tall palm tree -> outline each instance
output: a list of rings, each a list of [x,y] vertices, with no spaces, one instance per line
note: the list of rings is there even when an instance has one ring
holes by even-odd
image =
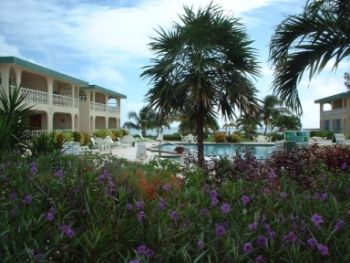
[[[258,116],[256,116],[249,114],[242,114],[236,121],[236,127],[246,135],[246,137],[251,138],[256,132],[258,126],[261,127],[261,124],[259,119]]]
[[[258,67],[255,57],[255,51],[249,46],[252,42],[248,38],[241,23],[235,18],[223,15],[223,11],[217,6],[211,4],[205,8],[194,12],[192,8],[184,7],[184,15],[180,16],[181,23],[175,23],[173,29],[166,31],[161,28],[157,31],[159,36],[154,38],[150,46],[156,56],[152,61],[152,65],[147,66],[141,76],[150,79],[152,87],[147,94],[147,98],[151,105],[166,115],[175,115],[180,112],[186,112],[189,118],[196,121],[196,132],[198,140],[198,164],[203,166],[204,156],[203,140],[205,121],[211,118],[216,118],[220,114],[226,119],[232,120],[237,109],[246,113],[253,110],[257,111],[258,105],[256,97],[256,91],[251,81],[250,77],[258,76]]]
[[[133,111],[128,113],[128,118],[134,120],[134,122],[130,121],[129,122],[125,122],[123,126],[125,128],[132,128],[137,130],[141,130],[141,132],[142,136],[146,136],[147,132],[147,129],[151,129],[156,127],[157,119],[156,115],[152,109],[148,106],[145,106],[137,113]]]
[[[267,95],[263,100],[260,115],[261,117],[265,127],[264,134],[265,135],[269,126],[271,127],[271,125],[272,119],[277,117],[281,112],[281,108],[276,108],[281,105],[281,103],[277,96],[271,95]]]
[[[327,63],[334,59],[334,63],[333,68],[336,69],[339,63],[350,55],[350,0],[308,0],[303,13],[287,17],[282,23],[278,25],[272,38],[270,45],[270,59],[275,66],[275,78],[273,84],[275,93],[290,107],[298,113],[302,113],[302,109],[297,89],[297,85],[306,71],[309,71],[309,77],[311,79],[316,74],[324,68]]]

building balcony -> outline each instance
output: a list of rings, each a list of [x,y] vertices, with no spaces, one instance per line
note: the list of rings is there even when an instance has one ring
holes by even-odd
[[[21,91],[21,95],[24,95],[25,97],[25,101],[26,103],[37,104],[49,104],[49,96],[47,92],[44,92],[26,88],[24,88],[23,87],[19,90]]]
[[[65,96],[54,94],[53,95],[53,105],[57,106],[66,107],[73,107],[73,98],[71,97]]]
[[[338,108],[338,109],[323,111],[321,111],[320,116],[325,118],[327,117],[343,115],[344,114],[346,114],[347,110],[347,108]]]

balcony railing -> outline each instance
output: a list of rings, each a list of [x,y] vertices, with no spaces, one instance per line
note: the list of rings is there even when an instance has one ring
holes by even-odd
[[[49,98],[48,93],[31,89],[21,87],[23,88],[20,89],[21,93],[25,96],[25,101],[26,103],[41,104],[48,104]]]
[[[70,97],[59,95],[54,94],[53,97],[53,105],[64,107],[73,107],[73,101],[72,97]]]
[[[108,112],[113,113],[118,113],[119,112],[119,108],[117,107],[112,106],[108,106]]]
[[[347,112],[347,108],[340,108],[336,109],[330,110],[321,111],[321,116],[323,116],[323,117],[336,115],[345,114]]]
[[[79,99],[77,98],[74,99],[74,104],[75,108],[79,108]]]
[[[97,111],[101,111],[105,112],[106,110],[106,104],[98,103],[95,102],[95,110]]]

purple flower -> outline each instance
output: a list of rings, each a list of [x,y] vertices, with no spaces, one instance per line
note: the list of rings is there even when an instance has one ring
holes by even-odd
[[[206,208],[202,208],[199,213],[202,217],[208,217],[210,213],[208,209]]]
[[[343,162],[341,166],[342,171],[343,170],[345,170],[349,167],[348,166],[347,162]]]
[[[249,223],[248,227],[250,231],[256,231],[257,229],[257,223],[255,222],[250,224]]]
[[[214,198],[211,199],[211,207],[215,207],[219,202],[219,200],[218,199],[214,197]]]
[[[205,245],[204,241],[202,240],[198,240],[197,245],[197,249],[199,250],[203,250]]]
[[[168,184],[164,184],[162,188],[163,190],[163,191],[167,192],[171,192],[172,190],[172,185]]]
[[[246,205],[251,202],[251,200],[249,196],[248,195],[244,195],[241,197],[241,201],[242,201],[244,205]]]
[[[144,202],[145,201],[141,200],[136,202],[136,206],[138,210],[143,210],[144,208]]]
[[[263,227],[265,230],[266,231],[269,233],[271,230],[271,228],[269,224],[265,223],[264,222]]]
[[[267,240],[265,236],[261,235],[257,237],[257,244],[260,246],[266,246],[267,244]]]
[[[25,204],[31,204],[32,202],[32,196],[29,194],[25,196],[23,200]]]
[[[258,255],[260,256],[256,257],[255,262],[256,263],[265,263],[266,262],[262,255]]]
[[[276,232],[274,231],[269,231],[268,233],[271,240],[274,240],[276,237]]]
[[[217,237],[221,237],[225,235],[226,234],[226,230],[224,226],[220,225],[216,225],[216,230],[215,228],[216,235]]]
[[[318,243],[316,239],[315,238],[311,238],[307,240],[308,245],[312,248],[313,248],[317,247]]]
[[[137,213],[137,218],[140,223],[143,223],[141,222],[145,221],[146,217],[146,214],[142,211],[141,211]]]
[[[284,199],[288,197],[288,193],[286,192],[281,192],[280,195],[280,197]]]
[[[62,169],[58,169],[55,173],[55,176],[61,178],[64,176],[64,171]]]
[[[36,162],[32,162],[31,164],[30,173],[33,175],[37,174],[38,170]]]
[[[216,200],[218,198],[218,194],[216,190],[213,190],[209,192],[209,194],[212,200],[213,199],[215,198]]]
[[[223,214],[227,214],[230,213],[231,209],[231,208],[230,204],[226,203],[225,203],[221,205],[220,209]]]
[[[54,213],[50,212],[48,212],[47,215],[46,219],[49,221],[55,220],[54,219]]]
[[[329,255],[329,250],[327,246],[323,244],[320,244],[320,242],[317,246],[318,249],[321,254],[321,255],[325,256]]]
[[[270,169],[269,174],[268,172],[268,176],[269,180],[273,181],[277,179],[277,175],[274,169]]]
[[[323,202],[327,200],[328,198],[328,193],[326,192],[319,192],[321,193],[316,193],[315,196],[315,198]]]
[[[297,237],[295,233],[292,231],[291,230],[288,234],[283,236],[282,240],[286,242],[287,243],[293,243],[297,241]]]
[[[335,230],[338,231],[342,228],[343,228],[343,227],[345,223],[345,221],[343,220],[337,220],[336,224],[335,225]]]
[[[126,206],[127,210],[130,211],[133,209],[132,203],[131,205],[129,202]]]
[[[70,226],[66,225],[62,225],[62,227],[61,228],[64,235],[72,239],[75,235],[75,233]]]
[[[172,219],[175,223],[176,222],[179,220],[179,213],[176,211],[171,211],[170,214],[171,221]]]
[[[249,242],[248,242],[244,244],[243,247],[243,251],[246,253],[251,253],[253,249],[253,247],[251,243]]]
[[[139,259],[136,259],[129,261],[129,263],[140,263],[140,260]]]
[[[164,210],[167,208],[166,202],[162,199],[161,199],[159,203],[159,209],[163,211]]]
[[[12,192],[9,197],[11,201],[12,200],[16,200],[17,198],[17,193],[16,192]]]
[[[312,215],[311,220],[318,228],[320,225],[321,224],[324,222],[322,216],[318,215],[320,214],[314,213],[316,214]]]
[[[145,245],[141,245],[137,247],[136,251],[138,255],[142,256],[153,257],[155,253],[154,252],[153,250],[149,248]]]
[[[145,255],[147,248],[147,246],[145,245],[141,245],[137,247],[137,254],[141,255]]]

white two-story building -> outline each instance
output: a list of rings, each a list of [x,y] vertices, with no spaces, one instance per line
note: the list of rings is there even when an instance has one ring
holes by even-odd
[[[26,103],[31,106],[30,124],[32,128],[45,131],[62,130],[81,131],[91,133],[99,129],[115,129],[120,128],[120,100],[126,98],[126,96],[117,92],[95,85],[91,85],[87,82],[15,57],[0,57],[0,86],[7,94],[12,87],[21,86],[21,92],[26,95]]]

